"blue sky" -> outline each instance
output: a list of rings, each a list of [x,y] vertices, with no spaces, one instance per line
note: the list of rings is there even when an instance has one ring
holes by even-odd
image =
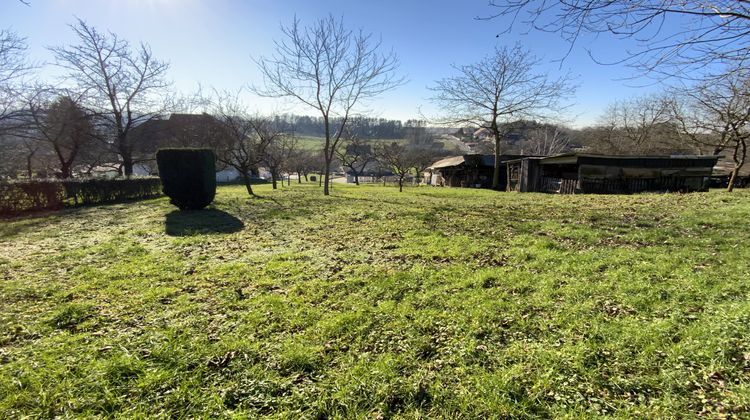
[[[584,47],[592,48],[602,60],[615,59],[627,45],[607,37],[583,38],[561,66],[558,61],[567,52],[568,44],[554,34],[522,33],[501,34],[507,23],[500,20],[482,21],[474,18],[492,13],[485,0],[394,1],[290,0],[269,1],[251,0],[32,0],[28,7],[15,0],[4,0],[0,14],[0,27],[12,29],[29,40],[31,58],[38,62],[50,61],[51,57],[45,46],[66,44],[75,41],[68,26],[78,16],[99,29],[111,31],[132,42],[144,41],[150,44],[156,57],[171,62],[169,77],[179,91],[192,91],[200,83],[205,87],[234,90],[260,81],[259,74],[251,58],[272,53],[273,39],[280,37],[280,25],[290,23],[295,14],[304,22],[331,14],[343,16],[347,26],[382,36],[384,46],[393,48],[401,62],[400,72],[408,79],[408,83],[370,103],[368,108],[373,116],[402,119],[417,118],[420,110],[429,116],[437,111],[428,100],[432,93],[427,89],[438,79],[452,74],[451,64],[467,64],[477,61],[498,46],[521,43],[544,61],[543,69],[554,75],[568,71],[577,77],[578,90],[568,117],[576,127],[594,122],[608,103],[616,99],[658,91],[658,86],[636,87],[649,83],[645,80],[620,80],[633,75],[631,70],[621,66],[604,66],[594,63],[588,56]],[[284,112],[313,113],[287,103],[246,96],[249,106],[261,112]],[[55,72],[51,68],[42,70],[43,77],[49,77]]]

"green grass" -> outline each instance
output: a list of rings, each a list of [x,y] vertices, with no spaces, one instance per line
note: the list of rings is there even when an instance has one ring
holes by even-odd
[[[297,145],[301,150],[318,151],[322,150],[325,144],[325,139],[322,137],[318,137],[302,136],[297,138]],[[395,142],[403,144],[407,143],[407,139],[366,139],[365,141],[373,145],[380,144],[389,144]]]
[[[121,417],[247,417],[318,418],[639,417],[643,418],[749,416],[750,404],[750,191],[682,195],[576,196],[501,193],[464,189],[408,188],[401,195],[392,187],[334,185],[332,197],[323,197],[316,185],[293,185],[277,191],[256,186],[263,199],[249,199],[241,187],[221,187],[212,210],[179,214],[165,199],[70,210],[48,216],[0,222],[0,418],[116,416]]]

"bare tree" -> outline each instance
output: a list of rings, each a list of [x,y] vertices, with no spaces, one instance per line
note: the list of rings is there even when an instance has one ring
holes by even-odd
[[[143,159],[137,156],[138,140],[128,135],[135,126],[158,117],[164,113],[166,105],[165,97],[169,83],[164,79],[170,65],[154,58],[150,48],[147,44],[142,43],[136,48],[132,48],[130,44],[113,33],[104,34],[80,19],[71,27],[78,39],[78,45],[50,48],[56,59],[57,65],[68,71],[68,79],[77,85],[79,91],[89,93],[81,99],[85,106],[97,113],[107,131],[104,141],[119,155],[126,176],[132,175],[134,164]]]
[[[94,134],[92,118],[70,95],[64,95],[54,97],[55,93],[47,88],[39,92],[28,102],[28,110],[31,126],[28,132],[33,139],[45,144],[53,153],[58,163],[56,171],[62,179],[73,177],[73,168],[82,149],[88,146],[92,141]]]
[[[588,149],[597,152],[626,155],[643,154],[667,154],[686,151],[686,144],[680,140],[672,119],[672,99],[664,95],[651,95],[635,97],[611,103],[600,118],[596,128],[596,136],[589,139]]]
[[[212,111],[215,123],[208,140],[215,150],[218,162],[224,166],[236,169],[243,180],[249,195],[256,196],[252,188],[252,178],[258,172],[258,168],[266,156],[266,148],[284,134],[277,127],[272,120],[255,115],[250,115],[239,99],[239,92],[235,94],[226,92],[222,93],[217,92]]]
[[[309,150],[302,149],[298,147],[293,150],[293,151],[287,160],[286,167],[289,172],[298,174],[298,183],[302,183],[302,177],[305,177],[306,181],[308,180],[308,175],[316,170],[315,163],[314,163],[317,157],[317,154]]]
[[[687,141],[697,145],[710,148],[712,154],[719,154],[726,150],[730,152],[734,165],[726,191],[732,192],[738,173],[746,162],[750,135],[750,72],[746,69],[736,69],[726,77],[718,81],[706,82],[681,92],[683,101],[675,102],[674,113],[680,132]]]
[[[552,156],[563,152],[568,149],[570,145],[569,136],[558,127],[553,125],[545,125],[531,131],[527,139],[524,141],[522,153],[539,156]]]
[[[359,186],[359,178],[369,164],[375,160],[371,145],[358,138],[356,135],[348,135],[349,139],[348,143],[342,143],[335,151],[336,156],[341,163],[343,167],[348,168],[354,176],[355,184]]]
[[[255,88],[256,93],[262,96],[292,98],[320,113],[324,121],[325,137],[324,153],[325,163],[324,195],[329,194],[331,164],[339,142],[357,106],[361,103],[394,88],[403,82],[394,75],[399,62],[393,52],[381,53],[381,41],[373,39],[372,35],[346,29],[342,20],[329,15],[310,26],[302,27],[297,17],[289,27],[282,27],[284,39],[275,43],[276,51],[272,57],[263,57],[256,61],[264,78],[264,88]]]
[[[503,16],[511,18],[513,23],[519,22],[529,28],[558,34],[570,44],[568,54],[582,34],[609,34],[617,38],[634,40],[638,46],[634,51],[627,50],[619,62],[624,62],[640,70],[659,77],[675,77],[686,78],[705,77],[707,72],[715,70],[714,63],[728,63],[732,67],[746,67],[750,52],[750,5],[747,1],[725,0],[703,1],[650,0],[613,1],[607,0],[578,1],[525,0],[490,0],[495,12],[489,19]]]
[[[519,45],[512,48],[496,48],[493,54],[474,64],[452,67],[459,73],[455,76],[438,80],[432,90],[436,93],[432,100],[446,111],[447,115],[439,118],[439,122],[459,125],[468,124],[489,130],[494,138],[495,148],[495,164],[492,187],[497,190],[500,185],[500,168],[501,142],[505,135],[505,127],[513,118],[544,119],[563,108],[559,102],[575,90],[567,75],[552,80],[547,74],[537,72],[536,68],[540,61]]]
[[[12,131],[16,126],[17,121],[23,114],[22,105],[20,99],[20,80],[31,68],[26,59],[27,44],[25,39],[8,30],[0,30],[0,135]]]
[[[394,173],[398,180],[399,192],[403,192],[403,184],[405,179],[411,172],[414,167],[414,155],[403,145],[393,142],[393,143],[380,146],[376,148],[376,157],[382,166],[389,169]]]
[[[290,160],[296,151],[297,147],[297,138],[288,133],[279,133],[266,147],[264,153],[263,161],[270,171],[272,180],[272,188],[277,190],[277,181],[282,177],[282,170],[286,168]],[[269,121],[272,124],[276,124]],[[282,183],[283,186],[283,178]]]

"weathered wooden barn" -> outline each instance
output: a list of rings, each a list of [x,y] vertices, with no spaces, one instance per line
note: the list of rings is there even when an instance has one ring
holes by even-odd
[[[726,188],[729,184],[730,177],[735,165],[731,158],[724,156],[720,156],[715,166],[714,167],[711,179],[711,188]],[[734,182],[734,186],[737,188],[742,188],[750,186],[750,164],[745,164],[739,170]]]
[[[439,186],[480,188],[491,188],[495,159],[495,155],[467,154],[468,155],[456,156],[447,158],[437,161],[427,168],[425,175],[425,182],[430,185]],[[523,157],[520,155],[500,155],[501,168],[500,175],[500,189],[505,191],[507,179],[506,177],[507,173],[505,166],[505,162]]]
[[[506,190],[524,192],[620,194],[646,192],[707,191],[713,168],[718,158],[714,156],[612,156],[571,153],[546,158],[521,158],[506,162],[508,183]]]

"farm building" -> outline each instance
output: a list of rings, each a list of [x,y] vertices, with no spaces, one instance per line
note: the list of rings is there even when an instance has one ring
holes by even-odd
[[[507,162],[507,190],[523,192],[576,193],[624,194],[651,191],[657,192],[678,191],[707,191],[713,168],[718,158],[717,156],[610,156],[572,153],[543,158],[522,158]]]
[[[458,187],[487,188],[491,188],[495,159],[494,155],[466,154],[468,155],[456,156],[447,158],[437,161],[427,168],[425,175],[425,181],[428,185]],[[506,183],[506,170],[504,166],[505,162],[523,157],[520,155],[501,155],[500,188],[504,191]]]
[[[711,179],[711,187],[718,188],[725,188],[728,186],[731,175],[734,168],[734,163],[731,158],[721,156],[714,167]],[[741,166],[734,183],[735,187],[743,188],[750,185],[750,163]]]

